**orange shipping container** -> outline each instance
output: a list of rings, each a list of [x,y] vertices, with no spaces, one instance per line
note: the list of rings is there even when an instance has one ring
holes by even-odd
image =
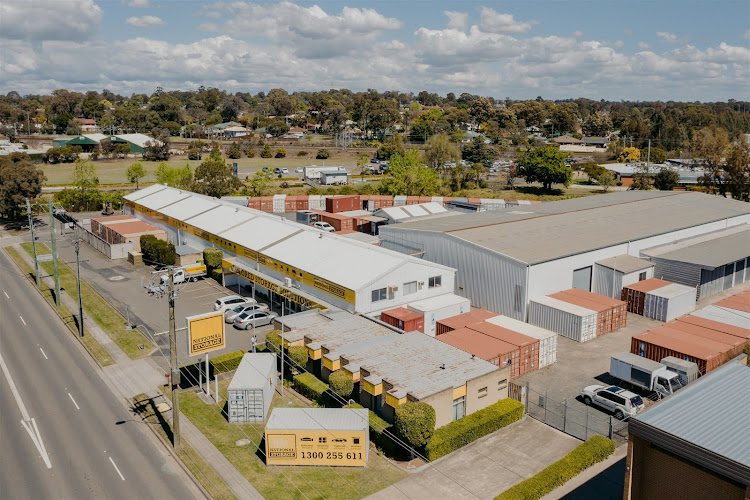
[[[750,312],[750,290],[740,293],[722,300],[713,305],[724,307],[735,310],[746,312]]]
[[[325,204],[327,212],[334,213],[356,210],[358,210],[362,208],[361,200],[359,195],[350,195],[348,196],[338,196],[326,198]]]
[[[479,308],[469,312],[448,318],[443,319],[436,322],[436,335],[440,335],[444,333],[462,328],[475,324],[481,323],[488,319],[499,316],[498,314],[488,310]]]
[[[691,315],[685,315],[674,321],[681,322],[700,326],[725,333],[738,337],[745,340],[750,340],[750,330],[735,326]]]
[[[665,328],[675,332],[685,333],[718,342],[727,346],[727,357],[723,361],[725,362],[741,354],[744,347],[747,343],[747,341],[729,334],[687,323],[681,322],[671,322],[664,325]]]
[[[725,346],[722,344],[688,334],[675,335],[662,329],[665,327],[659,327],[644,333],[635,335],[631,338],[631,352],[655,361],[659,362],[666,357],[673,356],[695,362],[698,366],[700,374],[705,374],[721,365]]]
[[[672,283],[654,278],[645,280],[623,287],[622,294],[622,300],[627,302],[627,310],[636,314],[643,315],[645,299],[646,294],[651,291],[671,284]]]
[[[339,215],[334,213],[330,213],[322,211],[316,211],[319,215],[319,221],[330,223],[329,224],[334,227],[335,231],[354,230],[353,223],[353,218]]]
[[[382,312],[380,316],[380,320],[390,325],[400,329],[406,332],[417,331],[424,332],[424,316],[414,311],[402,307]]]
[[[522,334],[490,323],[485,322],[468,326],[468,328],[519,347],[519,358],[518,365],[519,375],[538,369],[539,365],[539,352],[540,340]]]
[[[445,333],[438,337],[439,340],[494,364],[501,367],[509,365],[511,368],[511,378],[516,378],[521,375],[520,351],[518,347],[502,340],[489,336],[467,328],[462,328]]]

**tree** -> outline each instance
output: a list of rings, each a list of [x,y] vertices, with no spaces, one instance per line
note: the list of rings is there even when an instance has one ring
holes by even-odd
[[[126,172],[127,178],[130,183],[136,182],[136,189],[139,189],[139,180],[147,175],[145,170],[143,166],[140,162],[135,162],[129,166]]]
[[[385,140],[381,147],[379,147],[376,153],[376,157],[381,160],[389,160],[392,156],[397,154],[401,156],[405,156],[405,150],[402,137],[400,135],[396,134]]]
[[[228,195],[238,190],[242,184],[240,180],[234,176],[233,171],[231,166],[227,165],[219,153],[211,153],[209,157],[198,166],[195,172],[195,181],[193,186],[195,192],[218,198]]]
[[[395,421],[394,426],[397,434],[409,444],[412,448],[421,448],[427,444],[435,429],[436,416],[434,408],[428,404],[423,402],[408,402],[395,408]]]
[[[114,151],[115,155],[119,158],[126,158],[127,154],[130,153],[130,145],[126,143],[119,143],[114,145]]]
[[[322,148],[317,151],[316,155],[316,159],[328,159],[330,155],[330,153],[328,149]]]
[[[727,177],[727,187],[729,192],[734,199],[745,201],[750,201],[750,145],[746,140],[741,140],[731,146],[726,158],[725,169]]]
[[[662,168],[657,174],[653,176],[654,184],[655,188],[662,191],[670,191],[678,184],[680,177],[678,172],[670,168]]]
[[[379,188],[381,194],[390,195],[425,196],[432,195],[437,191],[438,183],[438,172],[425,165],[419,159],[419,152],[415,150],[407,153],[403,156],[397,154],[391,157],[389,168],[390,177],[382,182]]]
[[[290,129],[289,125],[284,122],[284,120],[275,120],[269,123],[266,128],[271,135],[275,137],[278,137],[287,133]]]
[[[598,184],[602,187],[605,193],[609,190],[610,187],[616,185],[616,180],[615,175],[612,171],[606,170],[599,174],[595,179]]]
[[[633,182],[629,188],[631,190],[647,190],[651,189],[652,179],[652,175],[650,165],[648,162],[640,162],[635,168],[633,178]]]
[[[627,163],[636,162],[640,160],[641,156],[641,152],[638,148],[632,147],[624,148],[618,156],[616,160],[619,163]]]
[[[445,170],[445,162],[457,162],[461,156],[461,152],[458,146],[452,142],[448,134],[443,133],[432,136],[426,143],[424,157],[428,166],[439,171]]]
[[[92,161],[80,158],[74,162],[73,183],[77,188],[77,194],[78,198],[77,203],[80,206],[85,206],[89,209],[89,205],[94,199],[97,192],[96,188],[99,184],[99,180],[96,174],[96,166]]]
[[[595,111],[588,116],[588,117],[584,122],[582,127],[585,134],[592,136],[604,137],[608,135],[612,129],[612,122],[610,116],[607,114],[603,114]]]
[[[186,165],[182,168],[175,168],[169,167],[167,163],[163,161],[158,165],[155,173],[157,182],[163,184],[173,187],[177,187],[185,189],[189,188],[192,184],[193,180],[193,175],[189,165]]]
[[[480,163],[489,168],[492,164],[496,156],[496,152],[484,142],[484,140],[481,136],[477,136],[470,142],[464,146],[462,153],[462,158],[471,164]]]
[[[233,159],[238,159],[240,158],[242,153],[241,150],[240,144],[237,142],[233,142],[231,145],[227,154],[228,158]]]
[[[26,198],[33,199],[41,193],[43,183],[46,179],[43,172],[34,166],[30,157],[25,153],[14,152],[6,156],[0,156],[0,213],[9,218],[14,218],[20,213],[20,209]]]
[[[329,386],[334,393],[345,399],[349,398],[353,390],[353,380],[351,376],[346,374],[343,370],[337,370],[329,375]]]
[[[272,158],[273,154],[271,148],[269,144],[265,144],[261,153],[261,158]]]
[[[714,128],[704,127],[695,133],[691,147],[691,151],[697,163],[703,167],[706,171],[705,180],[714,186],[722,196],[726,196],[728,185],[728,180],[724,170],[725,156],[729,147],[729,136],[727,131],[723,128]]]
[[[164,133],[160,133],[161,137],[146,142],[143,154],[143,159],[147,161],[161,161],[168,160],[170,155],[169,144],[169,139],[168,132]]]
[[[519,175],[525,178],[527,182],[541,182],[545,191],[550,191],[552,184],[559,183],[568,186],[572,178],[572,170],[565,164],[565,155],[553,146],[547,146],[545,147],[535,148],[519,153],[517,162],[519,169]]]
[[[655,147],[651,147],[650,152],[647,147],[640,150],[640,159],[648,159],[649,163],[662,164],[667,160],[667,155],[666,151],[661,148]]]
[[[308,360],[308,354],[307,347],[303,346],[290,346],[288,349],[288,356],[292,363],[293,370],[298,371],[298,368],[304,369]]]
[[[285,158],[287,153],[287,152],[286,148],[280,147],[281,148],[277,148],[275,152],[275,158]]]

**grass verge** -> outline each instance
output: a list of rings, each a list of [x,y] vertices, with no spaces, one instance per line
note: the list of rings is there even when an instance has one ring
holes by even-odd
[[[78,337],[78,325],[77,318],[69,311],[65,305],[55,306],[54,297],[54,291],[47,287],[42,280],[40,289],[43,296],[52,306],[74,335]],[[108,366],[114,364],[114,361],[109,354],[90,332],[84,326],[84,336],[81,340],[84,345],[101,366]],[[34,271],[14,248],[7,247],[6,251],[10,256],[22,270],[25,275],[35,284]]]
[[[146,339],[136,330],[125,330],[126,319],[87,283],[81,279],[81,291],[84,310],[89,317],[94,320],[107,335],[132,359],[138,359],[144,357],[148,354],[148,349],[139,350],[138,345],[143,344],[150,345]],[[67,293],[77,301],[78,298],[75,273],[65,264],[58,260],[58,269],[61,288],[65,289]],[[44,262],[40,264],[47,274],[53,274],[54,262]],[[49,249],[43,244],[36,244],[38,254],[50,253]],[[28,254],[33,256],[33,251],[29,242],[20,244]]]
[[[319,498],[334,499],[349,499],[362,498],[382,489],[404,478],[406,474],[370,449],[369,462],[367,468],[336,467],[266,466],[263,455],[264,424],[229,424],[224,415],[226,398],[226,390],[230,380],[219,381],[219,391],[222,397],[221,404],[206,404],[193,392],[187,391],[180,393],[180,410],[217,448],[238,471],[267,499]],[[304,402],[286,392],[283,397],[275,393],[271,407],[304,407]],[[251,443],[241,447],[236,444],[239,439],[248,439]]]
[[[208,463],[186,442],[182,441],[181,447],[175,451],[177,456],[214,500],[229,500],[237,499],[227,485]],[[131,399],[136,414],[138,415],[154,429],[159,436],[168,446],[172,446],[172,430],[170,425],[158,409],[152,399],[144,394],[140,394]]]
[[[544,496],[593,465],[606,459],[615,451],[615,444],[612,440],[599,436],[593,436],[577,447],[566,456],[544,469],[535,475],[517,484],[496,497],[495,500],[531,500],[538,499]]]

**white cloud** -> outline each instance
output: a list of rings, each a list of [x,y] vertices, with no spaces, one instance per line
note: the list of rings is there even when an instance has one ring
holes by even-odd
[[[572,35],[576,38],[579,38],[583,36],[583,32],[579,30],[575,30]]]
[[[640,49],[649,49],[650,47],[648,43],[641,41],[639,41],[637,45]]]
[[[61,40],[85,40],[97,32],[99,28],[102,16],[102,9],[92,0],[81,0],[77,2],[72,2],[56,0],[34,0],[23,2],[0,2],[0,19],[2,23],[0,37],[8,39],[38,41]]]
[[[535,21],[527,21],[523,22],[515,20],[513,15],[509,14],[502,14],[489,7],[480,7],[480,26],[483,31],[493,33],[510,33],[515,34],[524,33],[530,30]]]
[[[468,26],[468,15],[467,13],[451,11],[443,11],[443,14],[448,17],[447,28],[451,29],[455,29],[461,31],[465,31]]]
[[[138,17],[130,17],[126,20],[126,24],[135,27],[141,28],[145,28],[163,25],[165,24],[161,18],[154,16],[148,15]]]
[[[135,8],[147,8],[151,7],[150,0],[122,0],[122,4],[128,7]]]
[[[675,34],[668,32],[657,32],[656,34],[660,41],[668,43],[676,43],[680,40],[679,39]]]

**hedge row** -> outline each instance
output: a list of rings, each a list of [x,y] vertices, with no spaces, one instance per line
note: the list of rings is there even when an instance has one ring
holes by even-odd
[[[463,447],[480,438],[521,419],[523,415],[524,405],[514,399],[504,399],[494,404],[435,430],[434,434],[425,447],[425,452],[428,459],[433,461],[458,449]]]
[[[612,440],[599,436],[593,436],[576,448],[570,453],[558,461],[526,480],[517,484],[496,497],[495,500],[515,500],[538,499],[549,493],[591,466],[606,459],[615,451],[615,444]]]
[[[246,351],[240,349],[239,351],[227,353],[213,358],[211,362],[213,363],[215,373],[222,373],[232,371],[237,369]]]
[[[394,456],[399,448],[390,437],[385,435],[386,431],[392,431],[392,425],[385,421],[372,411],[368,409],[369,415],[370,440],[384,453],[388,456]],[[343,408],[356,408],[361,409],[364,407],[356,403],[348,404]]]
[[[305,397],[321,405],[325,405],[328,398],[326,393],[330,387],[310,373],[302,373],[293,377],[294,387],[296,391]]]

